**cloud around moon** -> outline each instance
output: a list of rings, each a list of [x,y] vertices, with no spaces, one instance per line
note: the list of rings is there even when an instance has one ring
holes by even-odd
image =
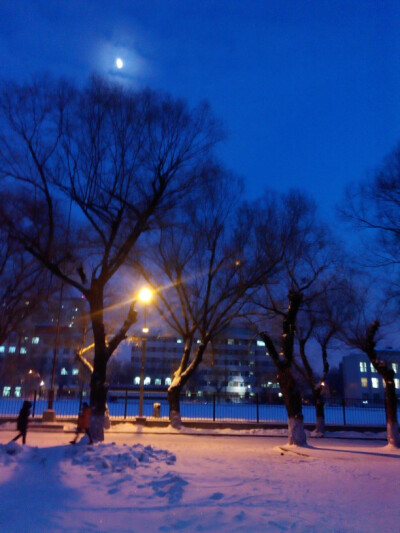
[[[134,85],[143,83],[148,77],[152,70],[148,61],[142,54],[137,51],[134,43],[126,42],[123,45],[114,43],[110,41],[98,43],[93,59],[92,63],[96,72],[102,75],[109,76],[122,82],[127,82]]]

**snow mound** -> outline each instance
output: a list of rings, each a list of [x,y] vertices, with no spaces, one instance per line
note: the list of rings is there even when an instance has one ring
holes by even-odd
[[[26,453],[26,448],[16,442],[11,441],[7,444],[0,444],[0,464],[5,465],[18,460],[22,456],[25,451]]]
[[[149,445],[145,446],[140,444],[118,446],[114,443],[108,444],[101,444],[97,446],[79,446],[67,449],[66,456],[71,458],[73,464],[86,466],[90,470],[100,472],[106,471],[111,472],[123,472],[128,469],[133,470],[138,467],[157,462],[172,465],[176,462],[176,456],[167,450],[157,449]]]
[[[65,481],[70,487],[77,488],[87,486],[86,496],[91,493],[96,494],[100,489],[106,491],[102,498],[111,506],[117,497],[120,505],[129,508],[132,504],[132,497],[140,505],[146,506],[149,499],[156,497],[170,505],[180,502],[184,494],[185,488],[188,483],[183,477],[169,468],[176,463],[176,455],[166,450],[160,449],[147,445],[137,444],[131,445],[110,443],[91,446],[72,446],[65,448],[62,463],[62,468],[65,474]]]

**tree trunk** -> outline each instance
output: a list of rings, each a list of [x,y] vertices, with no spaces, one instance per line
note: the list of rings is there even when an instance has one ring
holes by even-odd
[[[106,346],[105,329],[103,321],[103,294],[101,288],[93,289],[89,301],[94,342],[94,353],[93,372],[91,376],[90,389],[90,404],[92,409],[90,429],[94,442],[104,441],[104,427],[107,396],[108,389],[106,383],[106,374],[108,358],[108,351]]]
[[[277,377],[281,390],[287,411],[289,420],[288,421],[288,443],[300,446],[305,446],[307,443],[303,420],[301,395],[290,368],[286,367],[279,370]]]
[[[180,385],[173,385],[168,390],[169,414],[170,423],[173,428],[178,429],[182,428],[182,422],[180,412],[180,399],[181,389],[182,389]]]
[[[180,366],[174,374],[172,383],[168,390],[169,416],[172,428],[180,429],[182,426],[182,422],[180,412],[180,395],[183,388],[190,378],[194,373],[201,362],[205,350],[210,339],[208,333],[197,347],[195,355],[192,362],[189,364],[190,351],[192,344],[192,338],[189,338],[185,343],[185,347]]]
[[[90,402],[92,407],[90,429],[92,437],[95,442],[100,442],[104,441],[104,434],[105,416],[107,397],[108,390],[104,372],[104,377],[100,374],[92,373],[91,381]]]
[[[375,337],[380,325],[379,321],[374,321],[367,328],[365,340],[365,344],[362,348],[367,355],[370,361],[385,383],[385,408],[387,427],[387,434],[388,444],[395,446],[396,448],[400,448],[400,440],[397,413],[397,400],[394,382],[395,372],[386,361],[379,359],[375,348],[376,344]]]
[[[289,303],[288,310],[283,319],[281,340],[282,342],[282,351],[280,356],[271,337],[266,332],[259,332],[260,336],[265,343],[268,351],[278,371],[277,377],[288,414],[288,443],[300,446],[306,446],[307,444],[302,412],[302,404],[301,395],[291,369],[293,362],[293,350],[296,319],[302,300],[302,294],[291,290],[288,295]]]
[[[316,414],[316,424],[315,428],[313,432],[313,436],[318,437],[323,437],[325,430],[325,422],[324,405],[324,401],[322,392],[321,388],[313,388],[313,396]]]
[[[387,434],[388,444],[400,449],[400,439],[398,423],[397,412],[397,401],[396,392],[393,380],[389,381],[385,381],[385,407],[387,426]]]

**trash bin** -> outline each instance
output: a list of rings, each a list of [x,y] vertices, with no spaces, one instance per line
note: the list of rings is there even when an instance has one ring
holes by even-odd
[[[160,412],[161,404],[159,403],[154,403],[153,406],[153,417],[158,418],[160,417]]]

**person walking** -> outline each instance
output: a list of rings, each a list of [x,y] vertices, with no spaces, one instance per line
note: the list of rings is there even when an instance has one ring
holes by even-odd
[[[79,434],[84,432],[89,438],[89,443],[93,445],[93,440],[90,431],[90,420],[91,408],[88,403],[84,402],[82,408],[82,409],[79,413],[78,418],[78,422],[76,430],[76,435],[74,439],[69,444],[75,444],[78,438]]]
[[[28,426],[28,419],[30,414],[30,410],[33,404],[29,401],[24,401],[23,405],[19,413],[17,420],[17,429],[19,432],[17,436],[12,439],[12,441],[15,441],[22,437],[22,442],[24,446],[26,443],[26,437]]]

